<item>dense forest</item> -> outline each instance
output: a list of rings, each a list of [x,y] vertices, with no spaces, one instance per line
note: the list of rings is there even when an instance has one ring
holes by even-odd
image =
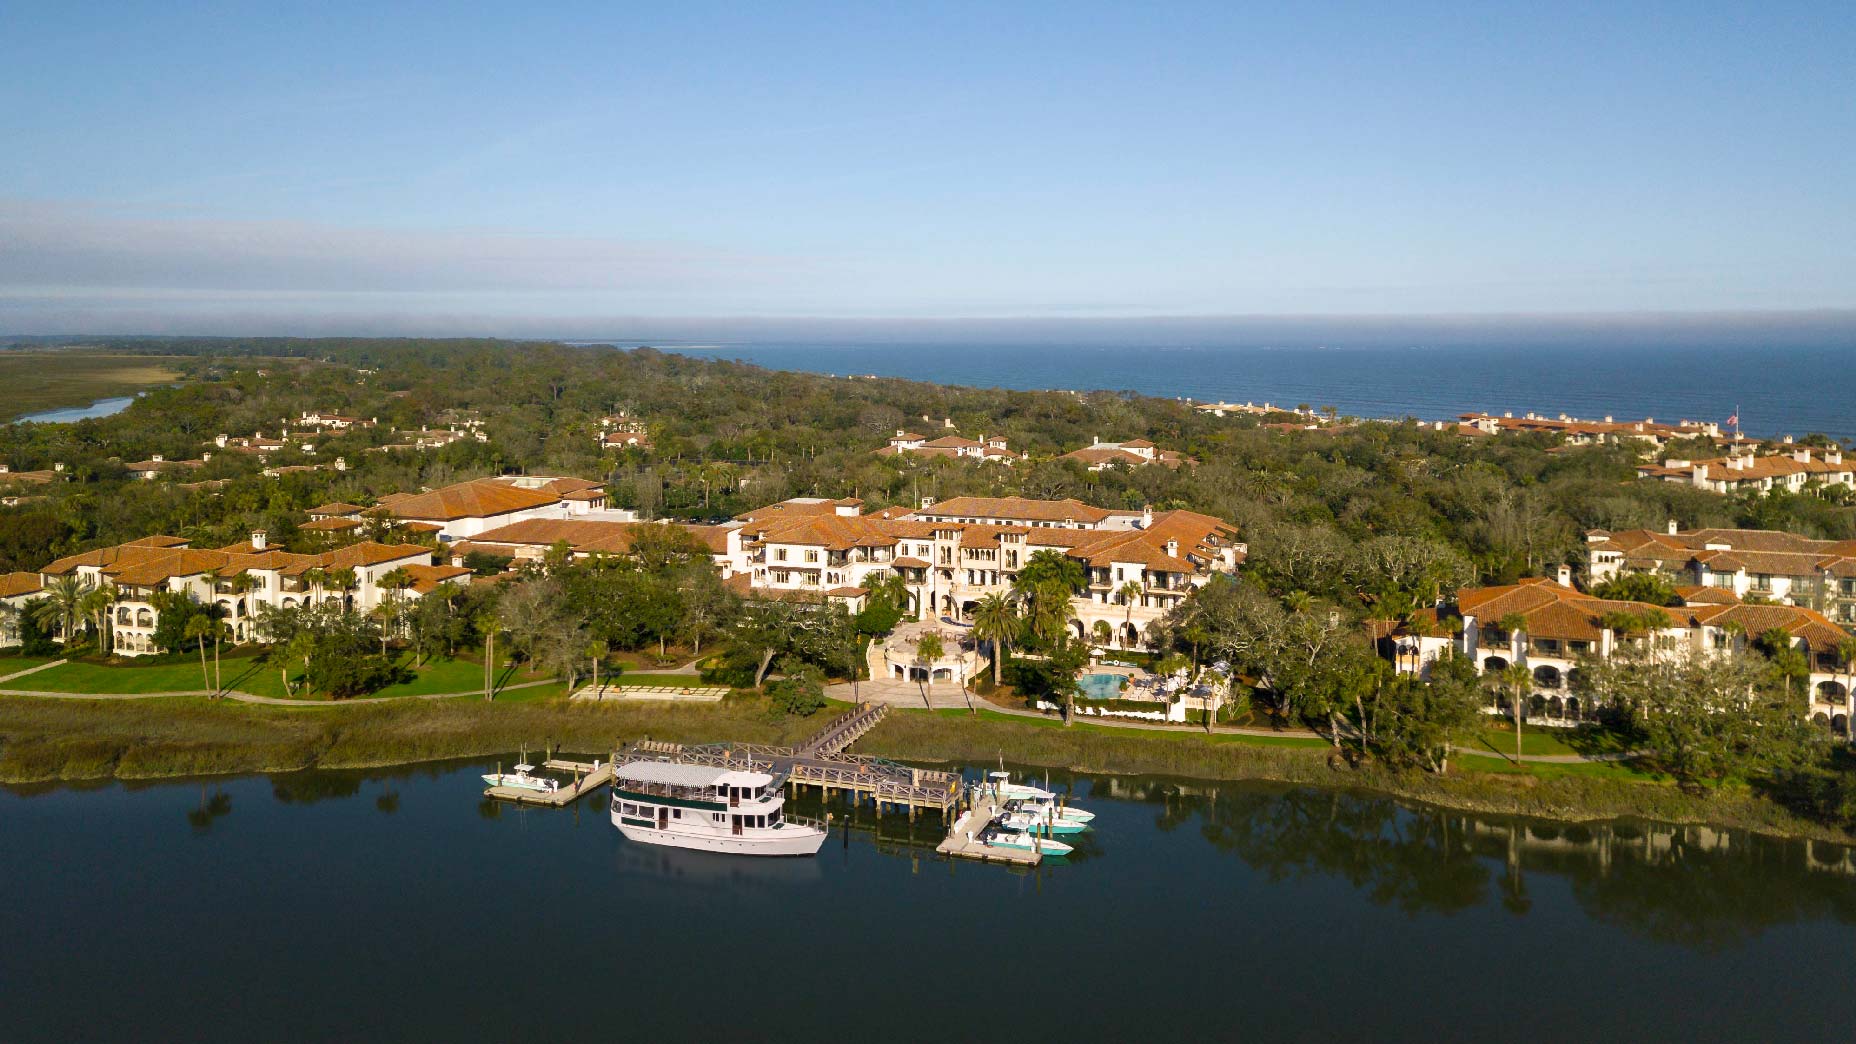
[[[1856,511],[1806,494],[1739,502],[1673,484],[1636,482],[1632,451],[1617,447],[1561,449],[1542,435],[1469,441],[1416,423],[1367,422],[1319,431],[1279,431],[1254,418],[1213,418],[1176,401],[1108,391],[1081,394],[940,386],[894,379],[833,378],[660,353],[540,343],[367,339],[123,340],[94,345],[108,351],[163,354],[187,379],[144,396],[123,414],[71,424],[0,426],[0,459],[17,471],[64,465],[72,481],[21,491],[45,496],[0,512],[0,569],[30,569],[57,555],[157,532],[228,541],[257,526],[289,534],[306,507],[335,498],[364,503],[379,495],[499,472],[568,474],[608,480],[616,503],[659,517],[714,519],[791,496],[857,496],[873,507],[967,494],[1073,497],[1105,507],[1189,508],[1233,520],[1251,546],[1253,566],[1315,594],[1342,595],[1347,578],[1321,565],[1376,537],[1399,536],[1452,549],[1485,581],[1500,582],[1580,559],[1580,533],[1587,528],[1734,525],[1787,529],[1820,537],[1856,538]],[[149,458],[197,459],[214,435],[274,434],[305,410],[331,410],[381,421],[379,426],[319,440],[315,456],[276,455],[270,466],[346,461],[348,468],[263,476],[255,459],[222,452],[188,479],[226,481],[213,490],[129,480],[121,463]],[[1002,435],[1032,459],[1010,467],[961,460],[878,457],[874,453],[897,428],[938,435],[947,421],[963,435]],[[1203,462],[1177,471],[1156,467],[1091,472],[1056,457],[1093,439],[1147,438]],[[437,427],[468,413],[480,416],[491,439],[417,453],[368,453],[398,430]],[[602,455],[596,441],[599,418],[622,410],[648,424],[655,448]]]

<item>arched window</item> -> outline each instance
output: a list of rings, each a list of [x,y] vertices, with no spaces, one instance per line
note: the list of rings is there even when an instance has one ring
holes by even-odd
[[[1485,673],[1494,674],[1505,670],[1509,665],[1505,658],[1498,656],[1488,656],[1483,662],[1483,669]]]
[[[1549,665],[1541,665],[1532,672],[1536,684],[1544,688],[1558,689],[1561,685],[1561,674],[1557,667]]]

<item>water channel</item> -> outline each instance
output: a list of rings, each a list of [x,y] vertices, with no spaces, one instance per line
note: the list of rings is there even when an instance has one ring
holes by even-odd
[[[0,1039],[35,1040],[556,1040],[701,1037],[719,1040],[1113,1040],[1848,1039],[1856,945],[1856,857],[1841,847],[1645,823],[1584,826],[1472,816],[1337,792],[1158,779],[1051,776],[1099,815],[1073,859],[1029,872],[937,858],[938,823],[835,806],[835,834],[815,860],[757,860],[664,850],[626,842],[610,825],[598,796],[560,812],[485,803],[474,763],[364,772],[1,790]]]

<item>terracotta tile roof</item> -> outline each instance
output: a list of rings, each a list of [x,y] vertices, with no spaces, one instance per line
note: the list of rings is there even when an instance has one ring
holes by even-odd
[[[444,583],[471,575],[471,570],[463,567],[444,565],[413,564],[403,567],[414,581],[411,590],[422,595],[431,593]]]
[[[931,563],[923,559],[905,556],[898,556],[891,561],[894,567],[924,569],[933,567]]]
[[[364,506],[343,502],[332,502],[308,509],[307,514],[313,517],[337,517],[357,515],[365,510]]]
[[[1021,520],[1056,522],[1071,521],[1095,524],[1111,516],[1114,512],[1088,505],[1073,499],[1054,501],[1014,497],[963,497],[949,498],[916,511],[916,515],[955,518],[966,517],[1006,521]]]
[[[349,518],[330,517],[310,521],[299,526],[299,530],[314,532],[342,532],[359,528],[364,524],[357,520]]]
[[[357,568],[404,560],[416,557],[430,557],[433,553],[432,549],[417,545],[389,545],[373,542],[362,542],[327,552],[315,557],[321,560],[321,565],[327,569]]]
[[[398,519],[449,521],[470,517],[486,518],[559,503],[560,496],[554,492],[518,488],[496,480],[473,480],[424,493],[381,499],[381,503]]]
[[[43,589],[39,573],[23,572],[0,574],[0,598],[10,598],[37,593]]]

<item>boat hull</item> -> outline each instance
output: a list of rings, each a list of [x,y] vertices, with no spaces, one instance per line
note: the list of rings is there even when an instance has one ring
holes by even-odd
[[[825,830],[789,823],[777,829],[760,829],[738,835],[661,829],[624,822],[621,814],[613,813],[612,822],[628,840],[655,845],[749,856],[811,856],[818,852],[827,836]]]

